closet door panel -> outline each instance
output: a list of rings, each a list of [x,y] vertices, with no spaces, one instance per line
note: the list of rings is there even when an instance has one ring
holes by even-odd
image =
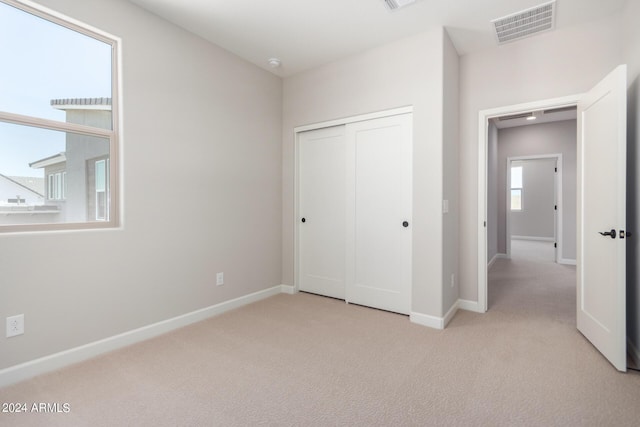
[[[347,190],[347,298],[349,302],[406,314],[410,313],[411,287],[411,254],[412,142],[412,118],[409,114],[349,124],[346,128],[347,154],[347,165],[354,165],[348,169]]]
[[[344,126],[333,127],[304,132],[299,135],[299,216],[298,220],[299,240],[299,289],[305,291],[341,299],[345,299],[345,200],[346,196],[345,183],[345,151]]]

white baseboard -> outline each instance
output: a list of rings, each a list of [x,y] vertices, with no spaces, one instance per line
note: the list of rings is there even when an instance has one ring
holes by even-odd
[[[456,314],[459,307],[459,301],[456,301],[448,311],[443,318],[415,312],[410,312],[410,321],[420,325],[442,330],[446,327]]]
[[[443,321],[443,328],[447,328],[446,327],[453,318],[457,312],[459,307],[459,301],[456,301],[448,311],[445,315]]]
[[[281,284],[280,286],[281,290],[281,293],[289,294],[292,295],[296,293],[297,293],[297,291],[294,286]]]
[[[498,259],[508,259],[508,258],[507,254],[501,253],[496,253],[489,262],[487,266],[487,270],[489,270],[496,261]]]
[[[632,341],[628,338],[627,339],[627,351],[628,353],[631,357],[636,367],[640,367],[640,352],[634,345]]]
[[[444,329],[453,318],[459,309],[480,313],[485,313],[478,308],[478,302],[460,299],[458,299],[448,311],[443,318],[438,317],[415,312],[410,312],[410,322],[436,329]]]
[[[459,298],[458,303],[459,309],[470,311],[478,313],[484,313],[484,311],[480,310],[478,304],[478,303],[479,302],[460,299]]]
[[[415,312],[410,312],[410,322],[436,329],[444,329],[444,318],[429,315]]]
[[[575,259],[568,259],[560,258],[558,262],[559,264],[568,265],[577,265],[577,263]]]
[[[0,388],[48,372],[95,357],[104,353],[146,340],[188,325],[258,301],[282,293],[293,293],[293,287],[286,285],[278,285],[273,287],[198,310],[97,341],[0,370]]]
[[[527,236],[522,236],[512,235],[511,238],[513,240],[519,240],[540,241],[549,242],[553,242],[556,240],[552,237],[547,237]]]

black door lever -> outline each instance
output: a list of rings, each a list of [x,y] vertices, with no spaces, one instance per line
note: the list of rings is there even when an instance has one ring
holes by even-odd
[[[609,236],[613,239],[615,239],[617,234],[615,229],[611,229],[610,231],[606,232],[600,232],[598,233],[604,236]]]

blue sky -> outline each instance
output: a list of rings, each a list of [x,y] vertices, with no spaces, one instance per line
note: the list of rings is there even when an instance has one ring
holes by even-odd
[[[2,63],[0,70],[0,111],[20,114],[61,121],[65,121],[65,113],[50,106],[51,99],[111,97],[111,46],[102,42],[59,26],[16,9],[0,2],[0,56]],[[30,162],[64,151],[64,133],[9,124],[0,122],[0,174],[12,176],[42,176],[42,171],[28,166]]]

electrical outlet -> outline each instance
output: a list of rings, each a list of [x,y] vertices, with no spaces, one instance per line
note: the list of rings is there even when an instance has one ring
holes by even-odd
[[[216,285],[219,286],[224,284],[224,273],[222,272],[220,272],[216,274]]]
[[[24,314],[8,317],[6,319],[6,336],[7,338],[15,336],[24,334]]]

